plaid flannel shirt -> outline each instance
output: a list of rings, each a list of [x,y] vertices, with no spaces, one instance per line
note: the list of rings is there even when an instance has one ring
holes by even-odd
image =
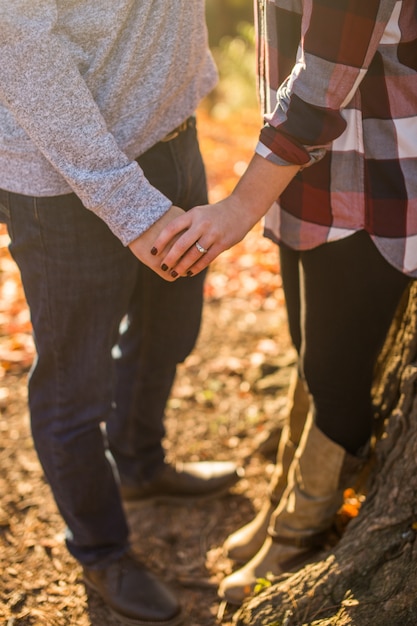
[[[367,231],[384,257],[399,270],[417,278],[417,0],[255,0],[257,8],[259,90],[266,123],[261,132],[256,152],[265,158],[279,164],[300,164],[303,168],[271,209],[265,218],[265,234],[277,242],[281,242],[294,249],[304,250],[348,236],[359,230]]]

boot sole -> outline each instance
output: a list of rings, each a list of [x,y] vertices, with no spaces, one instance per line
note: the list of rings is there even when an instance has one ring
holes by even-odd
[[[324,552],[324,548],[313,548],[299,555],[290,558],[280,564],[282,571],[274,576],[278,577],[284,574],[288,574],[295,573],[303,567],[317,560],[318,556]],[[242,605],[244,601],[251,597],[254,597],[254,590],[251,593],[239,598],[228,595],[227,592],[223,593],[220,597],[221,601],[226,602],[229,606],[238,607]]]

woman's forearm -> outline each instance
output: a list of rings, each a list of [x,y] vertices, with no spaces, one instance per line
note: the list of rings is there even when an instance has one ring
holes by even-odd
[[[252,225],[261,219],[285,189],[300,169],[300,165],[278,165],[269,161],[257,154],[252,157],[247,169],[240,179],[231,195],[237,199],[241,206],[242,213],[246,212],[253,216],[254,220]]]

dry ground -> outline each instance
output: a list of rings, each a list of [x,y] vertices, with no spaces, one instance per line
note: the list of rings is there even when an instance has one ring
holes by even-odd
[[[241,285],[242,294],[208,298],[199,342],[194,352],[180,369],[167,414],[167,454],[170,460],[237,459],[246,465],[246,475],[227,497],[201,504],[174,507],[129,505],[128,510],[135,550],[148,565],[175,590],[184,605],[188,626],[205,626],[215,624],[219,606],[216,590],[219,581],[230,569],[231,563],[221,555],[221,545],[228,534],[250,518],[260,505],[272,466],[265,458],[256,453],[257,437],[273,425],[282,406],[293,355],[289,344],[279,293],[250,299]],[[30,435],[26,402],[26,383],[28,363],[2,361],[6,368],[1,386],[0,445],[0,620],[6,625],[105,626],[113,623],[97,598],[87,596],[82,582],[80,566],[67,554],[63,541],[63,524],[58,514],[34,452]],[[223,273],[215,270],[209,280],[209,291],[218,291],[224,279]]]

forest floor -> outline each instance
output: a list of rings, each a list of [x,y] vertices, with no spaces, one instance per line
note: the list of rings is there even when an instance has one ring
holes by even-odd
[[[193,352],[179,370],[166,415],[168,461],[209,460],[236,460],[245,466],[246,474],[226,497],[203,503],[171,507],[163,505],[130,505],[126,507],[136,554],[176,593],[184,608],[187,626],[231,625],[232,615],[228,609],[220,620],[223,609],[217,595],[217,587],[222,577],[232,571],[232,563],[223,556],[221,546],[228,534],[250,520],[261,504],[273,466],[272,459],[258,453],[259,439],[279,423],[294,357],[287,329],[276,247],[264,238],[258,225],[239,245],[223,254],[212,266],[206,283],[206,301],[200,338]],[[6,626],[110,626],[116,624],[98,597],[86,593],[79,564],[67,553],[64,542],[64,528],[34,451],[30,433],[26,396],[27,375],[34,355],[29,318],[16,270],[7,253],[7,234],[2,230],[0,249],[0,622]],[[211,120],[203,112],[199,118],[201,143],[207,166],[211,201],[216,200],[230,191],[252,154],[258,130],[259,116],[251,112],[234,120]]]

